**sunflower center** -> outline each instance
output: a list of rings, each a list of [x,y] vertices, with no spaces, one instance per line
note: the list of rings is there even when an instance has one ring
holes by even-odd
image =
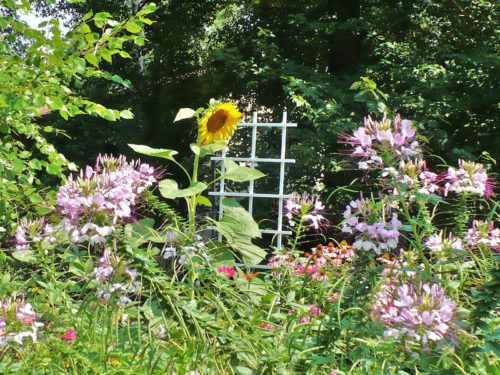
[[[220,109],[215,112],[209,119],[207,123],[207,128],[209,132],[214,133],[218,131],[222,128],[223,128],[229,114],[227,110]]]

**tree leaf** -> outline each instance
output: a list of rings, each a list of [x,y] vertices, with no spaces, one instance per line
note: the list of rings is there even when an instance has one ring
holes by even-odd
[[[98,59],[96,55],[91,52],[87,52],[84,57],[88,62],[96,67],[98,67]]]
[[[122,110],[120,113],[120,118],[127,119],[132,119],[134,118],[134,114],[129,110]]]
[[[174,118],[174,123],[182,120],[194,117],[194,116],[196,113],[193,109],[187,108],[181,108],[176,115],[175,120]]]
[[[133,21],[128,21],[125,26],[126,30],[130,32],[131,33],[139,33],[142,29],[142,28],[137,22]]]
[[[157,149],[144,145],[128,144],[129,147],[132,148],[135,152],[149,156],[162,158],[170,160],[175,160],[174,157],[178,152],[174,150],[166,149]]]

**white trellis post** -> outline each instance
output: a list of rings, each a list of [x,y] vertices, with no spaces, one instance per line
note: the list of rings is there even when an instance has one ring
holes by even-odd
[[[220,179],[219,191],[209,192],[210,195],[219,197],[219,220],[223,215],[223,207],[222,202],[225,197],[247,197],[249,201],[248,206],[249,213],[253,215],[254,200],[257,198],[278,198],[278,206],[277,229],[262,229],[260,233],[273,234],[276,236],[276,242],[277,248],[282,248],[283,235],[289,235],[292,233],[283,229],[283,204],[284,200],[292,196],[289,194],[285,194],[285,170],[286,164],[295,163],[295,159],[286,159],[287,128],[297,127],[297,123],[287,123],[287,113],[283,112],[283,117],[281,123],[259,123],[257,112],[254,112],[251,123],[239,123],[238,128],[251,127],[252,129],[251,148],[249,157],[231,157],[226,155],[227,149],[223,150],[221,156],[214,156],[210,160],[221,162],[221,172],[224,173],[225,169],[223,161],[227,159],[237,162],[249,162],[250,167],[254,168],[257,163],[279,163],[279,183],[277,193],[257,193],[254,189],[254,180],[249,181],[248,192],[229,192],[225,191],[225,178]],[[279,159],[262,157],[257,157],[256,151],[258,132],[258,128],[281,128],[281,142],[280,155]],[[222,240],[221,233],[218,240]],[[259,268],[268,268],[263,266],[259,266]]]

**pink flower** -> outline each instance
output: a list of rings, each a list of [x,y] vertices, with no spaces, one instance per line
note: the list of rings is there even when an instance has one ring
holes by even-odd
[[[494,181],[487,174],[483,165],[478,163],[471,162],[467,162],[463,160],[459,160],[459,168],[457,169],[449,167],[444,179],[446,181],[444,189],[446,196],[450,191],[459,194],[463,193],[488,197],[493,194]]]
[[[494,252],[500,253],[500,229],[495,227],[493,222],[477,221],[477,220],[473,222],[473,226],[468,231],[464,239],[465,242],[470,249],[475,249],[479,247],[486,247],[490,248]]]
[[[284,208],[285,210],[285,214],[291,227],[295,226],[297,221],[302,221],[302,224],[317,230],[327,226],[328,221],[324,216],[320,214],[325,208],[322,202],[317,197],[305,195],[300,196],[299,194],[293,193],[291,198],[286,203]]]
[[[389,205],[385,205],[381,209],[377,203],[372,200],[366,200],[362,198],[350,202],[344,213],[344,218],[342,232],[356,235],[356,240],[353,244],[354,250],[371,250],[378,254],[384,251],[390,250],[397,247],[400,234],[399,230],[402,225],[395,212],[391,214]],[[391,220],[387,219],[391,216]],[[373,220],[377,217],[377,221]]]
[[[299,323],[302,324],[307,323],[311,321],[311,317],[307,316],[308,317],[302,317],[299,319]]]
[[[41,242],[54,243],[57,241],[53,235],[54,227],[50,223],[46,223],[44,218],[34,220],[30,220],[23,218],[19,224],[15,232],[13,241],[16,251],[31,249],[31,244],[36,244]]]
[[[236,271],[233,267],[221,266],[219,268],[218,266],[217,272],[227,274],[225,275],[229,278],[233,278],[236,272]]]
[[[321,314],[321,309],[316,306],[312,306],[309,310],[309,314],[312,316],[317,317]]]
[[[68,344],[68,345],[73,343],[73,342],[77,337],[76,331],[72,329],[66,329],[64,334],[62,337],[63,340],[65,340],[65,343]]]
[[[375,121],[369,117],[365,119],[363,127],[359,127],[352,135],[344,134],[341,142],[352,146],[353,150],[349,156],[361,159],[358,164],[358,168],[367,170],[383,166],[386,161],[382,159],[383,155],[388,154],[393,155],[395,161],[402,160],[410,160],[421,155],[421,148],[416,138],[416,131],[412,126],[410,121],[401,119],[399,115],[392,121],[385,116],[381,121]]]
[[[274,331],[274,326],[272,324],[264,322],[263,322],[261,323],[260,324],[260,328],[264,329],[268,331]]]
[[[450,325],[456,310],[456,304],[446,296],[445,291],[439,284],[433,284],[421,283],[415,286],[411,283],[407,283],[397,286],[398,280],[388,279],[375,296],[371,314],[375,318],[382,322],[386,328],[384,336],[398,338],[402,336],[421,342],[424,349],[428,348],[428,341],[440,341],[450,334],[451,329]]]
[[[146,164],[142,164],[138,161],[128,161],[123,156],[116,158],[99,155],[94,168],[88,167],[80,172],[80,176],[69,176],[65,184],[61,186],[57,195],[57,204],[62,226],[69,236],[71,241],[75,243],[88,242],[92,245],[106,242],[106,238],[115,231],[115,225],[120,222],[132,220],[135,206],[139,203],[142,193],[156,182],[156,174],[155,169]]]
[[[310,275],[314,274],[318,269],[318,266],[316,265],[310,265],[304,268],[306,269],[304,271]]]
[[[339,296],[339,292],[336,292],[331,295],[327,297],[327,300],[331,302],[334,302],[338,300]]]

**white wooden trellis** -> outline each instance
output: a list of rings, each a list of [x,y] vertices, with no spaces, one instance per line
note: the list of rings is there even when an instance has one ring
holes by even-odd
[[[283,235],[290,235],[291,232],[283,229],[283,207],[284,199],[290,198],[291,194],[285,194],[284,190],[285,182],[285,165],[295,163],[295,159],[286,159],[287,128],[292,128],[297,127],[297,123],[287,123],[287,112],[283,113],[282,123],[258,123],[257,112],[253,112],[252,123],[238,123],[239,128],[252,127],[251,149],[249,157],[230,157],[226,155],[227,149],[223,150],[221,156],[212,157],[211,160],[221,162],[221,173],[224,174],[225,170],[223,161],[227,159],[237,162],[249,162],[251,169],[255,167],[257,163],[280,163],[278,193],[257,193],[254,189],[254,180],[249,181],[248,192],[229,192],[225,191],[225,178],[220,179],[219,191],[209,192],[210,195],[219,197],[219,221],[223,215],[223,209],[222,200],[226,197],[247,197],[249,201],[248,206],[249,213],[253,215],[254,199],[259,198],[278,198],[278,206],[277,229],[262,229],[260,233],[273,234],[276,236],[277,249],[282,248]],[[256,155],[257,135],[258,128],[277,128],[281,129],[281,141],[280,158],[276,159],[272,158],[259,157]],[[222,240],[222,236],[219,232],[219,240]],[[258,268],[265,268],[261,266]]]

